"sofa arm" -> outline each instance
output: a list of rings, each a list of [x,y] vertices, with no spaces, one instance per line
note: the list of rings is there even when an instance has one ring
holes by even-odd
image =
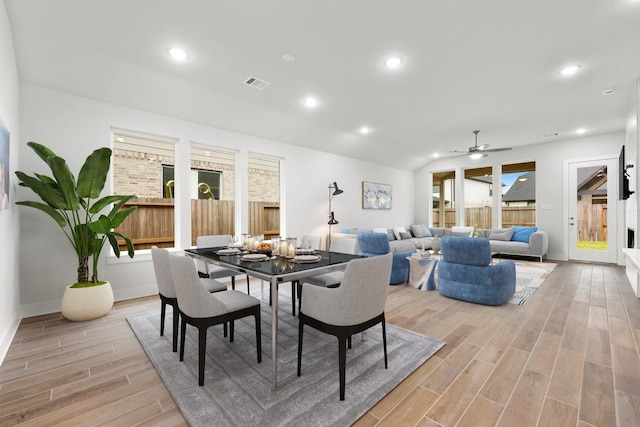
[[[529,241],[529,250],[531,254],[536,255],[541,257],[547,254],[548,250],[548,233],[545,231],[539,230],[531,234]]]

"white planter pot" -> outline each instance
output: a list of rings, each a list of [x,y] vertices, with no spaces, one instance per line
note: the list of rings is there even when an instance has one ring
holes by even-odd
[[[62,298],[61,311],[63,316],[70,321],[82,321],[94,319],[104,316],[112,307],[114,302],[113,292],[110,283],[108,282],[102,285],[83,288],[71,288],[72,284],[66,288]]]

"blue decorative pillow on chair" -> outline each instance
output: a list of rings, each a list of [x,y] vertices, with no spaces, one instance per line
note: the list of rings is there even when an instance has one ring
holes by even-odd
[[[537,227],[525,227],[513,226],[514,230],[513,236],[512,236],[511,240],[520,242],[529,243],[530,235],[537,231]]]

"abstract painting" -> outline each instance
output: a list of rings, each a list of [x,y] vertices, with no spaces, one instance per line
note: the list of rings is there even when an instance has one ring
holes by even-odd
[[[363,181],[362,184],[362,209],[392,209],[392,186],[387,184],[372,183]]]

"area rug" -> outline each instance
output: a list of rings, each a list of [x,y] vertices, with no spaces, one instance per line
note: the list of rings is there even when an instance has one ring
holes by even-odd
[[[516,291],[514,295],[508,302],[512,304],[520,305],[524,305],[531,297],[548,276],[552,273],[557,264],[551,263],[531,262],[515,260],[516,270]]]
[[[388,369],[385,369],[380,325],[352,338],[352,348],[347,351],[346,381],[346,400],[341,402],[339,398],[338,347],[336,338],[305,327],[301,378],[296,375],[298,321],[289,313],[290,301],[280,296],[278,352],[278,389],[272,390],[271,327],[271,309],[263,300],[261,317],[263,358],[260,365],[256,360],[254,318],[236,321],[234,343],[224,338],[221,326],[210,327],[207,339],[205,386],[197,386],[197,329],[187,326],[185,361],[179,362],[178,354],[172,352],[169,312],[164,337],[159,336],[159,313],[128,318],[129,323],[188,423],[193,426],[347,426],[353,423],[445,344],[441,341],[387,324]]]

